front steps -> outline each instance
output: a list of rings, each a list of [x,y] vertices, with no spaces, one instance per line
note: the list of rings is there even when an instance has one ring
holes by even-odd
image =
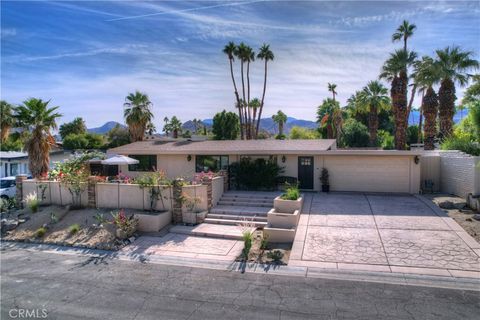
[[[204,223],[194,226],[187,226],[177,225],[172,227],[169,231],[175,233],[201,237],[220,238],[236,240],[242,240],[242,233],[244,229],[238,226],[234,225],[225,225],[217,224]],[[256,228],[248,228],[248,230],[253,232]]]

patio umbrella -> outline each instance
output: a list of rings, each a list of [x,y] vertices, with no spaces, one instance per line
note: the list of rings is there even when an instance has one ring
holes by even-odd
[[[101,161],[102,164],[107,165],[125,165],[138,164],[139,162],[140,161],[123,155],[116,155]]]

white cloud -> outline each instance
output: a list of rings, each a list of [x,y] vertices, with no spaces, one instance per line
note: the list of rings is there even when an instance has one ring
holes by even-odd
[[[0,38],[4,39],[3,38],[16,36],[17,32],[18,31],[14,28],[2,28],[0,32]]]

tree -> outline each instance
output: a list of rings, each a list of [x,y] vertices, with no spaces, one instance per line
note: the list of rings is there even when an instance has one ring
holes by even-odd
[[[264,105],[264,101],[265,97],[267,80],[267,67],[268,61],[273,61],[274,59],[274,55],[272,51],[270,50],[270,46],[266,44],[262,44],[264,45],[259,49],[259,52],[256,57],[264,61],[264,82],[262,95],[258,117],[257,123],[256,126],[256,136],[258,135],[261,117]]]
[[[401,41],[403,40],[404,46],[403,50],[407,52],[407,41],[413,34],[416,28],[416,24],[411,24],[406,20],[404,20],[402,24],[398,27],[396,31],[392,36],[392,42]]]
[[[229,60],[230,70],[232,81],[233,83],[235,96],[236,100],[236,104],[238,107],[238,115],[239,119],[242,119],[242,110],[240,106],[241,105],[240,100],[240,99],[237,88],[233,70],[233,63],[236,50],[236,46],[234,42],[230,42],[224,47],[223,51],[227,56]],[[241,139],[244,139],[244,134],[242,125],[241,127],[240,125]]]
[[[23,104],[18,107],[18,117],[20,122],[24,128],[31,131],[31,137],[26,141],[26,146],[29,157],[29,169],[33,177],[37,178],[41,177],[47,173],[49,169],[49,154],[51,147],[55,142],[50,130],[57,128],[56,120],[62,116],[60,113],[56,112],[59,107],[48,108],[49,101],[42,101],[41,99],[31,98],[23,102]]]
[[[363,89],[359,96],[360,103],[362,107],[368,110],[369,114],[368,121],[368,125],[370,137],[370,146],[372,147],[376,146],[377,142],[377,133],[379,125],[378,116],[379,111],[390,108],[390,100],[387,95],[388,91],[380,82],[376,81],[370,81]]]
[[[476,101],[480,101],[480,74],[477,74],[472,76],[473,83],[468,87],[462,100],[462,105],[467,105]]]
[[[355,148],[362,147],[367,147],[369,143],[369,135],[368,130],[366,126],[360,122],[352,118],[348,118],[345,122],[343,127],[342,142],[346,147],[351,147]]]
[[[0,140],[3,144],[4,143],[6,142],[8,137],[9,137],[10,129],[14,126],[16,121],[15,116],[15,107],[3,100],[1,100],[0,103]]]
[[[333,83],[328,83],[328,91],[332,93],[333,99],[333,101],[335,101],[335,97],[337,94],[336,89],[337,85]]]
[[[163,130],[166,134],[172,133],[173,138],[177,139],[179,134],[182,130],[182,122],[175,116],[174,115],[170,121],[167,116],[164,119],[165,124]]]
[[[459,47],[453,46],[455,47],[448,47],[442,50],[436,50],[437,59],[436,61],[436,65],[440,72],[441,84],[438,92],[439,98],[439,111],[440,133],[440,138],[443,139],[451,135],[453,126],[453,118],[455,111],[455,102],[456,98],[455,91],[455,83],[458,83],[462,87],[466,85],[470,76],[467,72],[472,69],[477,69],[479,66],[479,62],[473,59],[473,52],[467,51],[462,51]]]
[[[284,139],[283,129],[285,124],[287,120],[287,115],[280,110],[276,114],[272,116],[273,121],[278,125],[278,132],[277,139]]]
[[[239,118],[235,113],[224,110],[216,114],[213,119],[213,124],[212,129],[214,136],[214,140],[235,140],[238,136],[240,128],[239,123]]]
[[[67,150],[83,150],[88,149],[88,146],[89,142],[85,134],[80,134],[72,133],[63,138],[63,148]]]
[[[59,133],[63,140],[67,135],[74,134],[82,134],[86,133],[87,129],[85,123],[85,122],[81,117],[77,117],[71,122],[65,123],[59,126]]]
[[[319,137],[318,131],[313,130],[302,127],[297,126],[293,126],[290,131],[289,138],[293,140],[300,139],[318,139]]]
[[[390,93],[392,102],[392,106],[395,122],[395,148],[399,150],[404,150],[406,147],[406,131],[408,122],[407,115],[407,91],[408,81],[407,70],[408,66],[412,65],[416,58],[416,53],[403,50],[396,50],[384,64],[380,76],[381,79],[385,79],[391,82],[391,88]]]
[[[124,145],[130,143],[130,135],[127,129],[118,124],[107,133],[108,145],[109,148],[113,148]]]
[[[124,116],[133,142],[138,141],[142,141],[144,137],[147,128],[151,124],[154,117],[151,111],[152,104],[149,99],[148,95],[135,90],[135,93],[131,93],[126,97],[124,105]]]
[[[336,122],[335,119],[338,118],[338,113],[341,112],[339,103],[330,98],[326,98],[323,102],[317,109],[317,122],[320,126],[320,130],[324,132],[324,136],[328,139],[333,139],[337,136],[337,132],[340,128],[335,126]]]

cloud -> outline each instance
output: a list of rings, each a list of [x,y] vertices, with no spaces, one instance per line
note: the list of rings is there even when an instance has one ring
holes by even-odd
[[[12,37],[17,35],[17,30],[14,28],[2,28],[0,32],[0,38],[3,39],[7,37]]]

